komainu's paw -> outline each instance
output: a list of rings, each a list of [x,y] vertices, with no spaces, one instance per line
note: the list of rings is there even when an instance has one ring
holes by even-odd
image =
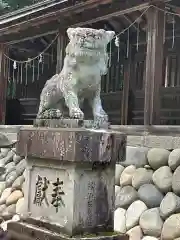
[[[99,112],[101,113],[96,113],[94,116],[94,120],[97,122],[101,123],[108,122],[108,116],[104,110],[103,109]]]
[[[62,112],[58,109],[49,109],[45,111],[37,116],[38,119],[58,119],[62,118]]]
[[[84,113],[78,108],[73,108],[70,112],[70,117],[72,118],[79,119],[83,120],[84,118]]]
[[[109,125],[108,120],[108,116],[105,114],[96,114],[94,117],[94,123],[93,127],[96,129],[103,128],[108,128]]]

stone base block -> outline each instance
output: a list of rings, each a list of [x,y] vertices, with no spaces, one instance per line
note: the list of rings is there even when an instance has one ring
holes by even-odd
[[[92,120],[88,120],[70,119],[37,119],[35,120],[34,121],[34,127],[42,127],[59,128],[77,128],[81,127],[88,128],[95,128],[108,129],[110,125],[110,123],[106,122],[101,122]]]
[[[126,156],[125,154],[126,158],[125,161],[118,162],[125,167],[132,165],[135,165],[137,168],[142,167],[143,167],[148,164],[147,155],[149,148],[145,147],[139,147],[127,146],[126,149]]]
[[[76,235],[82,232],[95,233],[98,231],[104,232],[109,231],[113,231],[113,219],[114,201],[115,167],[116,159],[121,156],[122,149],[124,149],[124,142],[125,136],[122,134],[117,134],[111,131],[102,130],[78,129],[54,128],[50,129],[40,128],[24,129],[18,135],[19,141],[17,145],[17,151],[20,156],[26,156],[27,169],[27,176],[25,184],[25,190],[24,194],[25,200],[25,212],[31,213],[31,217],[37,220],[42,220],[42,218],[48,222],[56,225],[61,226],[63,233],[70,235]]]
[[[64,235],[58,232],[54,231],[54,228],[50,230],[49,228],[45,228],[48,226],[44,226],[42,222],[41,226],[37,225],[33,224],[31,220],[31,224],[27,222],[10,222],[8,225],[8,240],[36,240],[34,239],[43,240],[47,239],[50,240],[100,240],[127,240],[130,238],[126,235],[121,235],[117,233],[98,233],[95,235],[87,234],[71,237],[73,236],[70,236]]]
[[[61,227],[61,232],[70,235],[75,235],[84,232],[88,232],[95,233],[97,229],[102,229],[102,231],[112,231],[113,229],[114,190],[114,166],[111,164],[106,166],[96,165],[93,170],[91,164],[87,164],[82,167],[82,163],[72,164],[56,164],[56,162],[43,161],[38,159],[34,159],[35,164],[31,165],[33,161],[27,159],[27,175],[26,188],[28,191],[25,190],[26,206],[26,212],[30,212],[32,217],[37,220],[45,219],[47,222],[55,224]]]

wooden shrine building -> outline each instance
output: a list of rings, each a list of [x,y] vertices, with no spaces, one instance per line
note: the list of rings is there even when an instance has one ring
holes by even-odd
[[[180,0],[86,0],[82,1],[54,0],[46,0],[31,6],[0,16],[0,118],[1,124],[31,124],[36,115],[39,102],[39,96],[46,80],[62,68],[65,47],[67,43],[66,31],[68,27],[80,27],[102,28],[115,31],[119,36],[119,48],[115,47],[114,40],[108,50],[110,57],[109,72],[102,80],[102,93],[103,105],[109,116],[112,124],[135,125],[180,125],[180,14]]]

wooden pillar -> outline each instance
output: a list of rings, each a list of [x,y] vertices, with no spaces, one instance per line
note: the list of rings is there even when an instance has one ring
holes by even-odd
[[[144,125],[152,125],[152,124],[156,125],[160,124],[160,90],[162,83],[162,73],[163,61],[164,39],[164,16],[165,18],[164,12],[160,11],[153,7],[148,10],[147,17],[147,48],[146,63],[145,86],[145,90],[144,113]]]
[[[63,35],[60,33],[57,40],[57,59],[56,72],[57,74],[61,72],[63,66],[64,56],[66,45],[66,39],[65,34]]]
[[[7,55],[7,49],[4,44],[0,44],[0,124],[5,124],[6,110],[6,105],[7,87],[7,69],[8,71],[7,62],[9,62],[5,59],[4,54],[5,52]]]
[[[132,52],[130,47],[130,49],[129,58],[125,61],[124,70],[124,77],[123,88],[122,97],[121,114],[121,125],[127,125],[128,123],[128,112],[129,94],[130,86],[131,70],[131,56]]]

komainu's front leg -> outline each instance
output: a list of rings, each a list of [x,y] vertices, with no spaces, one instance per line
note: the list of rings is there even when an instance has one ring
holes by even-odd
[[[108,116],[104,110],[102,106],[102,104],[100,96],[100,86],[99,88],[95,93],[94,98],[90,101],[92,108],[94,119],[95,121],[102,122],[108,122]]]
[[[79,106],[79,102],[78,99],[77,94],[72,91],[65,91],[64,93],[64,97],[66,105],[67,106],[69,110],[69,114],[71,118],[82,119],[84,119],[84,114],[81,110]]]

